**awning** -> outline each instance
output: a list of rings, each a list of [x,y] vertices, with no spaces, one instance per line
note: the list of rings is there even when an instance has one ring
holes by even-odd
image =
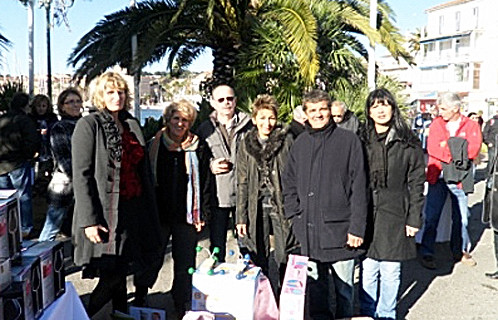
[[[422,44],[436,41],[442,41],[455,38],[461,38],[469,35],[473,32],[471,31],[465,31],[463,32],[457,33],[449,35],[441,35],[436,37],[428,38],[423,39],[419,41],[421,45]]]

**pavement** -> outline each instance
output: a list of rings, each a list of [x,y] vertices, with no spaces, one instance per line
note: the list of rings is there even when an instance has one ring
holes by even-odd
[[[470,267],[461,263],[454,263],[447,242],[438,243],[436,247],[436,262],[439,267],[435,270],[429,270],[422,267],[417,259],[404,263],[402,269],[402,280],[399,294],[398,313],[398,319],[422,320],[429,319],[466,319],[477,320],[498,319],[498,280],[492,280],[485,277],[484,272],[492,272],[496,270],[496,264],[494,256],[493,233],[489,227],[482,224],[480,220],[484,193],[484,163],[479,166],[476,174],[477,182],[475,188],[475,193],[469,196],[469,206],[471,214],[469,221],[469,231],[473,246],[472,255],[477,262],[476,266]],[[150,307],[164,309],[167,313],[167,320],[176,319],[170,292],[172,281],[172,264],[171,253],[167,253],[158,281],[149,292],[148,302]],[[96,285],[97,280],[81,279],[81,271],[73,267],[69,267],[66,279],[72,282],[84,303],[88,301],[89,295]],[[235,251],[235,255],[227,258],[229,262],[234,262],[238,253],[236,242],[230,230],[228,236],[228,247]],[[111,308],[109,303],[103,310],[92,319],[98,320],[109,319]],[[199,244],[206,248],[210,247],[206,231],[200,234],[202,239]],[[128,290],[131,302],[134,289],[131,277],[128,277]],[[39,200],[35,204],[36,211],[43,212],[43,202]],[[198,262],[202,261],[208,256],[205,250],[198,254]],[[39,229],[43,221],[43,217],[37,219],[35,214],[35,222]],[[67,248],[70,253],[70,242],[66,240]]]

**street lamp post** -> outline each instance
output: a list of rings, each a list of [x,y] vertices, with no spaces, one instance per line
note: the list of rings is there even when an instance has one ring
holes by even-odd
[[[376,63],[375,58],[375,42],[370,41],[370,45],[367,49],[368,55],[368,86],[370,91],[374,90],[376,86],[375,63]],[[377,29],[377,0],[370,0],[370,27],[376,29]]]
[[[51,23],[50,15],[51,13],[51,6],[52,0],[40,0],[40,5],[44,5],[46,12],[46,30],[47,52],[47,94],[50,100],[51,102],[52,100],[52,82],[51,59],[51,33],[50,35]]]
[[[134,34],[131,39],[132,61],[133,69],[135,69],[133,74],[134,84],[134,109],[135,117],[140,121],[141,114],[140,105],[140,68],[136,65],[137,45],[137,36],[138,35]],[[130,0],[130,8],[136,5],[135,0]]]
[[[29,72],[28,89],[30,97],[34,97],[34,0],[29,0],[28,3],[28,47],[29,56],[28,60],[29,66]]]

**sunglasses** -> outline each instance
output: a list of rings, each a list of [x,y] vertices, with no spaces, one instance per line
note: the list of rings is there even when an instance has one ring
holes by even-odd
[[[218,103],[222,103],[226,100],[225,99],[229,102],[233,102],[235,100],[235,96],[227,96],[229,97],[224,97],[216,99],[216,100]]]

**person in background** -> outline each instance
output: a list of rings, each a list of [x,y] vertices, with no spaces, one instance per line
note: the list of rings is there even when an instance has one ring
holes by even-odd
[[[296,139],[298,135],[302,133],[305,129],[305,127],[304,123],[305,123],[307,119],[305,114],[301,105],[299,105],[294,108],[293,113],[293,118],[289,125],[289,132],[292,136],[294,140]]]
[[[486,123],[482,132],[483,138],[484,143],[488,146],[488,156],[487,171],[488,178],[493,170],[493,160],[495,159],[496,145],[496,137],[498,134],[498,108],[494,107],[496,108],[494,116],[489,119]]]
[[[211,215],[209,223],[210,237],[210,249],[211,253],[215,247],[219,247],[218,262],[224,262],[226,257],[226,244],[229,219],[230,215],[235,215],[236,197],[236,182],[235,167],[236,157],[241,140],[243,136],[252,126],[249,116],[236,110],[237,99],[233,88],[227,85],[218,85],[212,91],[210,103],[214,110],[206,120],[197,128],[197,133],[201,139],[206,141],[210,149],[212,157],[210,161],[210,168],[215,177],[212,182],[215,192],[211,194]]]
[[[259,95],[252,104],[252,121],[255,126],[247,133],[243,139],[237,155],[236,170],[238,183],[237,194],[236,227],[242,243],[249,251],[253,262],[262,269],[263,273],[270,278],[269,270],[270,248],[270,232],[274,238],[274,257],[280,273],[280,279],[271,282],[276,283],[283,280],[287,259],[287,252],[291,251],[296,245],[290,230],[290,224],[284,215],[281,181],[281,177],[292,141],[287,129],[277,124],[278,104],[274,97],[267,95]],[[278,289],[274,292],[278,296]]]
[[[483,120],[481,115],[475,112],[471,112],[466,116],[470,119],[477,122],[479,125],[482,130],[483,123]]]
[[[53,156],[55,167],[53,175],[48,187],[48,209],[43,229],[39,237],[39,241],[53,241],[60,230],[63,220],[74,205],[74,199],[72,179],[71,138],[73,134],[76,123],[81,117],[82,107],[82,97],[78,90],[74,88],[68,88],[61,92],[58,98],[57,104],[58,112],[62,119],[54,124],[51,130],[50,139],[50,148]]]
[[[423,151],[419,140],[405,121],[393,96],[388,90],[381,88],[371,92],[367,98],[365,111],[366,122],[360,136],[365,146],[368,161],[371,202],[365,240],[367,250],[366,257],[361,264],[360,287],[360,315],[383,319],[396,319],[396,301],[401,279],[401,261],[413,259],[417,256],[414,236],[422,226],[422,209],[424,201],[425,164]]]
[[[331,106],[332,113],[332,117],[337,126],[341,128],[346,129],[358,134],[360,129],[361,125],[359,120],[354,113],[346,108],[346,103],[337,100],[332,102],[332,108]]]
[[[312,90],[304,95],[303,108],[308,119],[306,130],[296,140],[291,148],[282,178],[283,193],[286,217],[292,220],[292,231],[301,246],[301,254],[309,257],[305,304],[306,319],[332,319],[353,317],[354,302],[354,260],[362,254],[363,250],[358,248],[363,244],[367,213],[367,184],[362,144],[357,135],[351,131],[337,127],[331,116],[331,100],[328,94],[321,90]],[[335,313],[330,308],[331,304],[336,306]]]
[[[22,233],[24,238],[32,236],[33,222],[31,173],[32,169],[31,162],[39,151],[40,145],[40,137],[36,130],[36,126],[27,114],[29,107],[29,96],[24,93],[18,93],[12,98],[9,111],[0,117],[0,189],[16,189],[19,193]]]
[[[469,215],[467,194],[473,192],[474,188],[473,170],[472,160],[477,157],[481,147],[482,139],[481,131],[477,122],[473,121],[461,114],[462,101],[457,94],[448,92],[441,95],[438,99],[439,116],[433,120],[427,142],[429,158],[426,173],[426,177],[429,184],[426,200],[424,231],[420,248],[422,258],[421,263],[425,268],[433,269],[437,267],[434,257],[435,244],[437,233],[437,229],[443,207],[449,193],[452,203],[452,223],[450,244],[454,261],[473,267],[477,264],[470,254],[471,244],[467,228]]]
[[[209,204],[210,178],[209,165],[210,153],[207,144],[189,130],[197,117],[197,112],[190,102],[183,100],[173,102],[163,111],[164,127],[157,132],[149,147],[150,158],[156,188],[157,202],[164,242],[162,248],[165,255],[170,236],[172,240],[172,256],[174,263],[174,275],[172,289],[172,293],[177,315],[181,319],[191,306],[192,282],[192,275],[188,273],[189,267],[195,267],[196,249],[198,238],[198,233],[202,230],[209,214]]]
[[[37,129],[41,139],[40,151],[35,163],[35,181],[34,188],[37,194],[45,194],[47,185],[50,180],[54,167],[52,156],[50,149],[50,135],[52,127],[58,120],[57,115],[53,112],[53,108],[49,98],[45,95],[40,94],[35,95],[30,105],[30,111],[29,116],[35,121]]]
[[[131,98],[127,83],[119,73],[108,72],[98,77],[92,101],[99,110],[82,118],[77,122],[72,138],[72,166],[75,203],[72,230],[75,264],[83,267],[83,278],[99,276],[98,284],[91,293],[87,310],[90,317],[94,315],[108,302],[112,300],[113,311],[127,312],[127,293],[126,278],[129,273],[134,274],[134,282],[138,292],[146,295],[147,287],[152,287],[157,277],[154,267],[162,261],[161,236],[150,167],[141,128],[137,120],[128,113]]]

